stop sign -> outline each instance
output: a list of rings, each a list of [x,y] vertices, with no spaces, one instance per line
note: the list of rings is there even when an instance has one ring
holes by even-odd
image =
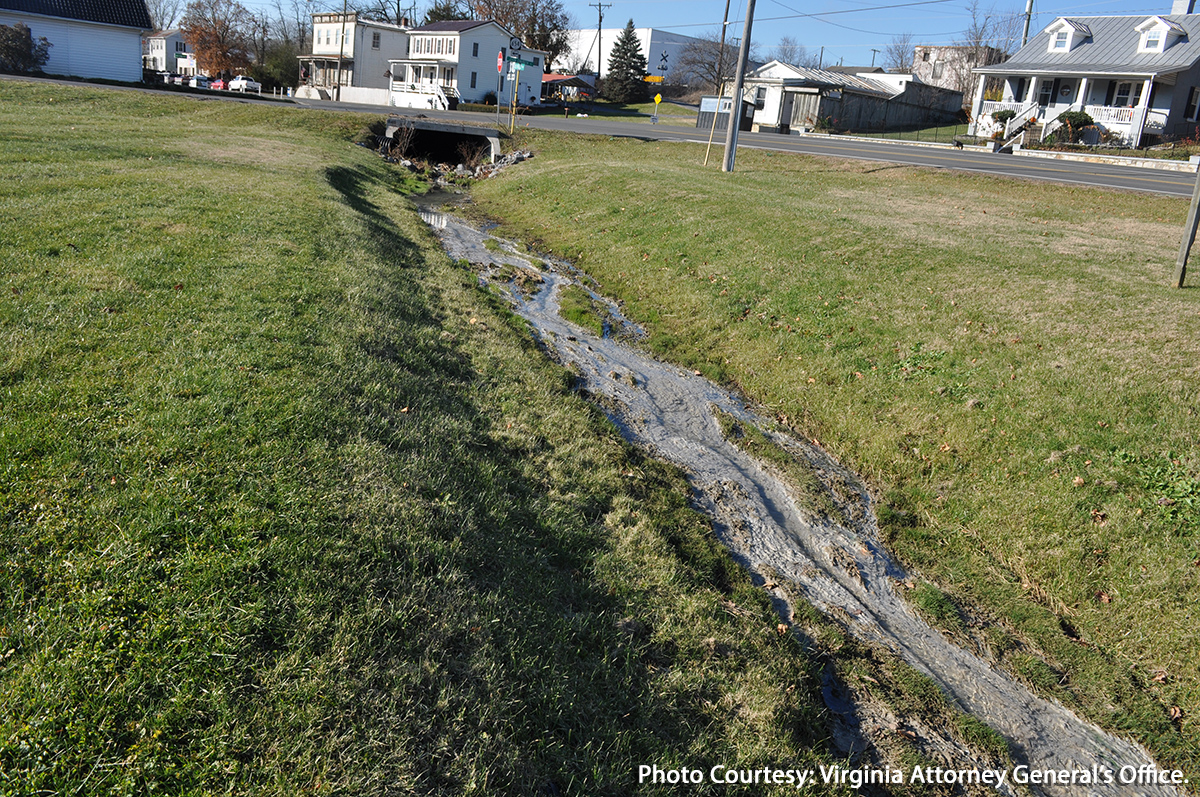
[[[499,51],[497,58],[497,70],[500,74],[503,70],[504,59],[504,55],[503,51]]]

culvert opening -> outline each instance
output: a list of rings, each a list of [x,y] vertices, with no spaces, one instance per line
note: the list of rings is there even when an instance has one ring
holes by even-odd
[[[492,163],[500,151],[498,134],[489,128],[482,128],[408,117],[389,117],[384,133],[379,139],[380,149],[396,156],[427,161],[435,163],[464,164],[471,166]]]

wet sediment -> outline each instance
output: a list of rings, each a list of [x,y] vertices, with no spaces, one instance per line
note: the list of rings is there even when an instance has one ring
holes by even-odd
[[[433,207],[422,207],[421,216],[434,227],[450,255],[480,268],[483,281],[521,268],[539,273],[542,282],[508,290],[514,312],[528,321],[550,352],[578,373],[582,388],[597,398],[626,438],[688,472],[699,507],[712,517],[719,537],[767,588],[787,618],[793,594],[842,621],[856,637],[892,650],[938,685],[954,703],[1001,733],[1008,741],[1015,761],[1035,770],[1108,770],[1116,775],[1112,784],[1043,784],[1029,789],[1047,795],[1181,795],[1175,786],[1150,782],[1121,783],[1120,772],[1155,766],[1147,753],[1136,744],[1114,737],[1055,703],[1039,697],[995,665],[956,645],[922,621],[900,597],[895,586],[907,576],[881,545],[868,493],[859,481],[817,447],[777,431],[734,395],[697,374],[656,360],[621,340],[642,334],[608,301],[616,333],[599,337],[559,317],[558,292],[569,284],[579,285],[600,301],[570,264],[523,255],[514,246]],[[726,439],[714,409],[760,430],[774,443],[819,470],[837,474],[856,505],[852,522],[837,522],[801,507],[784,479]]]

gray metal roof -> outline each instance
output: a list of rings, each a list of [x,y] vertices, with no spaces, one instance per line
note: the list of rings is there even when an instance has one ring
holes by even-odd
[[[153,28],[144,0],[0,0],[0,9],[40,15],[93,22],[149,30]]]
[[[814,69],[779,63],[795,74],[786,78],[770,78],[762,77],[757,73],[778,62],[770,62],[747,76],[747,80],[758,81],[778,81],[790,86],[797,86],[817,88],[837,88],[862,93],[879,95],[890,98],[899,92],[886,83],[828,70]]]
[[[975,69],[976,73],[1002,75],[1054,73],[1071,74],[1170,74],[1188,70],[1200,57],[1200,14],[1183,15],[1156,15],[1186,32],[1183,37],[1176,39],[1163,53],[1139,53],[1138,48],[1141,36],[1135,28],[1155,15],[1133,16],[1075,17],[1064,20],[1078,30],[1081,25],[1091,33],[1068,52],[1048,52],[1050,35],[1047,31],[1057,20],[1030,40],[1025,47],[1004,63]]]

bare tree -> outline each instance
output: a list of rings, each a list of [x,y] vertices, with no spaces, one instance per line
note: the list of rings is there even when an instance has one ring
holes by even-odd
[[[299,52],[304,52],[308,49],[312,24],[312,15],[317,8],[316,0],[275,0],[275,16],[272,35],[283,42],[294,44]]]
[[[888,72],[903,73],[911,71],[913,67],[914,51],[913,36],[909,31],[895,35],[883,51],[883,63]]]
[[[774,59],[789,65],[807,68],[818,68],[819,57],[808,50],[805,46],[789,36],[783,36],[779,41],[775,48],[767,55],[768,60]]]
[[[717,91],[722,81],[729,81],[734,75],[738,59],[738,47],[727,41],[722,55],[719,33],[711,32],[699,37],[682,48],[676,61],[671,76],[672,82],[697,88],[707,87]],[[760,59],[753,46],[746,67],[748,71],[755,67],[750,63]],[[718,61],[722,66],[718,75]]]
[[[152,24],[156,30],[161,31],[170,30],[180,18],[181,0],[147,0],[146,7],[151,19]]]
[[[779,40],[776,46],[768,55],[768,59],[778,60],[783,63],[795,65],[798,64],[801,54],[805,53],[805,48],[797,41],[793,38],[789,36],[783,36]]]
[[[575,27],[574,22],[559,0],[467,0],[467,6],[475,19],[489,19],[512,31],[530,47],[548,52],[547,63],[553,63],[566,55],[570,50],[568,31]]]
[[[983,11],[978,0],[972,0],[967,9],[970,14],[970,21],[956,45],[961,48],[959,57],[952,59],[949,64],[951,71],[951,87],[966,94],[971,92],[974,80],[972,69],[1005,61],[1012,50],[1016,49],[1021,29],[1021,14],[999,12],[993,7]]]

